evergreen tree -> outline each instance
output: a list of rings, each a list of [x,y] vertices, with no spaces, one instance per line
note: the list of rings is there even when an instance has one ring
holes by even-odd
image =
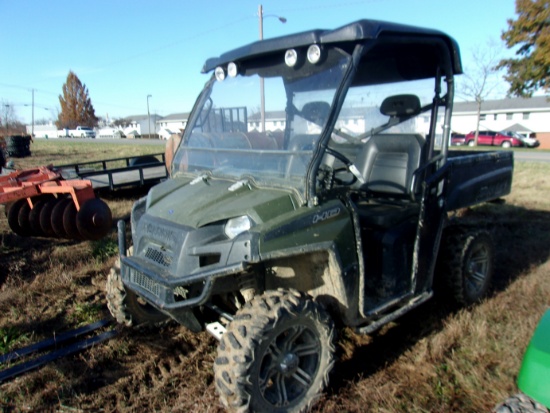
[[[94,127],[98,125],[98,120],[86,87],[80,80],[74,72],[70,71],[67,77],[66,83],[63,86],[63,95],[58,96],[61,108],[56,125],[60,129],[68,128],[73,130],[77,126],[83,126]]]
[[[517,20],[508,19],[508,29],[501,34],[508,48],[518,47],[516,51],[517,58],[505,59],[501,60],[499,66],[508,69],[505,78],[509,83],[509,93],[513,95],[528,97],[541,88],[547,91],[550,85],[550,0],[516,0],[516,6]]]

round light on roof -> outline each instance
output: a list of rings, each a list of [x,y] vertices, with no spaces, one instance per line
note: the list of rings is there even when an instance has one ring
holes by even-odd
[[[224,68],[220,66],[218,66],[215,70],[215,76],[218,81],[222,81],[225,79],[226,75]]]
[[[228,75],[231,77],[236,77],[238,74],[238,67],[236,63],[232,62],[231,61],[228,65],[227,70]]]
[[[286,65],[290,67],[294,67],[296,64],[298,59],[298,55],[295,49],[288,49],[285,53],[285,61]]]
[[[307,58],[310,63],[315,64],[319,62],[320,61],[322,52],[320,46],[316,44],[312,44],[308,49],[307,52]]]

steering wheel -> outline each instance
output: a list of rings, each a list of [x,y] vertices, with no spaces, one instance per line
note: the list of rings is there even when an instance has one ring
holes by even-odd
[[[357,181],[357,180],[362,183],[366,183],[364,179],[360,172],[350,159],[341,153],[331,148],[326,147],[326,152],[342,162],[346,166],[343,168],[339,168],[334,170],[335,175],[336,174],[343,171],[347,171],[353,175],[352,181],[344,181],[339,179],[335,177],[335,180],[344,185],[351,185]]]

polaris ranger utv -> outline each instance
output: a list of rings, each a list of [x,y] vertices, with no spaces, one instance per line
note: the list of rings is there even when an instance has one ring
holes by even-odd
[[[370,333],[431,298],[435,267],[439,257],[439,276],[457,302],[470,303],[482,298],[491,279],[493,248],[488,231],[464,229],[450,217],[451,211],[500,197],[510,192],[514,157],[510,152],[448,152],[454,76],[462,72],[458,46],[453,39],[438,31],[377,21],[361,20],[334,30],[317,30],[256,42],[206,61],[202,72],[211,75],[195,105],[171,167],[171,179],[152,188],[146,197],[135,203],[131,216],[132,248],[127,248],[124,222],[119,222],[120,266],[114,266],[107,280],[108,307],[118,321],[127,325],[156,324],[171,317],[192,331],[208,330],[220,340],[215,366],[215,384],[224,405],[230,410],[291,412],[307,409],[322,393],[333,365],[336,326],[348,326],[360,333]]]

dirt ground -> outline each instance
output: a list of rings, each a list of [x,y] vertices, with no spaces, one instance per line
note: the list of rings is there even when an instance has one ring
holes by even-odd
[[[314,410],[320,412],[468,412],[489,411],[499,399],[516,390],[513,378],[529,333],[524,333],[504,349],[495,346],[495,339],[518,329],[518,321],[506,315],[506,311],[516,314],[530,302],[532,312],[546,302],[548,295],[550,218],[548,212],[515,208],[504,210],[490,206],[473,213],[473,220],[484,226],[493,221],[492,231],[499,244],[496,291],[488,301],[472,309],[451,309],[443,301],[433,300],[372,336],[358,336],[348,330],[341,331],[338,347],[339,359],[332,374],[329,388]],[[212,366],[218,342],[206,333],[194,334],[175,324],[169,324],[159,329],[138,331],[117,327],[118,336],[81,353],[63,358],[15,379],[0,384],[0,406],[5,411],[108,412],[223,412],[214,388]],[[10,351],[94,321],[110,317],[105,302],[105,279],[116,258],[116,232],[101,241],[71,241],[43,238],[21,238],[9,230],[6,218],[0,206],[0,354]],[[132,197],[123,200],[113,199],[106,200],[116,212],[115,221],[128,213]],[[501,214],[518,217],[503,224]],[[527,324],[527,331],[537,320],[533,317]]]

